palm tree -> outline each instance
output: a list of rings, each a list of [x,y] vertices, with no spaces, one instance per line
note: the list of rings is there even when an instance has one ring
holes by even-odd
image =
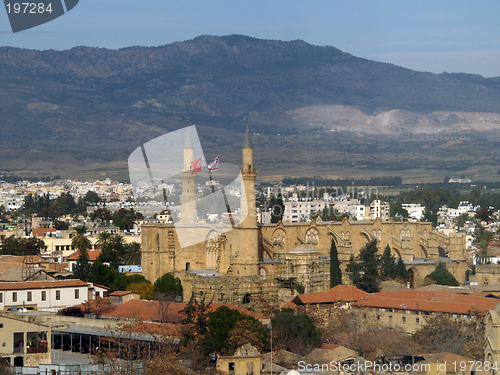
[[[111,240],[113,236],[109,231],[102,231],[104,232],[100,232],[97,237],[96,245],[100,247],[103,251],[107,249],[108,246],[111,242]]]
[[[111,238],[110,244],[111,243],[114,250],[115,251],[121,256],[123,256],[123,253],[126,243],[125,237],[119,234],[114,234]]]
[[[484,264],[487,262],[488,258],[488,251],[489,241],[484,239],[482,239],[479,245],[479,249],[475,252],[474,257],[477,265],[478,264]]]
[[[85,281],[87,280],[89,275],[90,269],[90,265],[87,250],[91,248],[91,242],[85,235],[87,228],[83,225],[75,227],[76,233],[72,240],[72,246],[77,249],[80,253],[78,260],[73,272],[75,277]]]
[[[72,239],[72,246],[76,249],[81,253],[91,248],[91,241],[87,238],[85,234],[87,229],[85,225],[82,225],[75,227],[76,234],[75,235]]]
[[[132,242],[126,246],[124,260],[126,264],[139,265],[141,264],[141,244],[137,242]]]

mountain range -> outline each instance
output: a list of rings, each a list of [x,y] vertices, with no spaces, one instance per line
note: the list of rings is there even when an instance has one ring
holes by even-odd
[[[500,79],[468,74],[419,72],[393,65],[360,58],[330,46],[315,46],[302,41],[263,40],[239,35],[222,36],[203,36],[158,47],[133,47],[116,50],[82,47],[61,51],[39,51],[5,47],[0,47],[0,169],[8,169],[22,173],[34,172],[78,176],[114,175],[125,179],[127,155],[142,144],[164,133],[186,126],[187,122],[197,125],[207,154],[224,152],[228,159],[237,159],[242,134],[247,120],[255,134],[256,158],[268,175],[283,175],[287,165],[297,166],[287,172],[301,174],[308,170],[331,176],[344,173],[336,163],[349,155],[349,169],[364,174],[363,168],[384,175],[389,171],[427,169],[462,172],[483,170],[480,174],[489,173],[500,163],[497,155],[486,150],[498,146],[500,123]],[[396,165],[390,161],[392,150],[386,150],[387,143],[418,156],[420,148],[426,146],[425,158],[411,158]],[[447,159],[473,146],[476,142],[481,145],[481,153],[469,155],[458,165]],[[378,158],[371,164],[365,155]],[[288,153],[291,147],[296,150],[292,158]],[[331,164],[325,167],[325,155]],[[328,148],[334,142],[336,149]]]

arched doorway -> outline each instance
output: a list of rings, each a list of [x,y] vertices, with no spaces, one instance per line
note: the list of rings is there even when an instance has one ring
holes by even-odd
[[[415,285],[416,273],[415,269],[414,268],[410,268],[408,271],[409,278],[410,282],[410,285],[413,286]]]
[[[251,299],[251,295],[248,293],[246,293],[243,299],[242,303],[245,304],[249,304]]]
[[[21,356],[19,356],[14,358],[14,366],[18,366],[22,367],[24,364],[24,358]]]

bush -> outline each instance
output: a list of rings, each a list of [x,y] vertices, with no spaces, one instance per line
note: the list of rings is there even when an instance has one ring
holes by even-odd
[[[425,277],[425,281],[433,281],[437,284],[440,285],[455,286],[459,286],[459,283],[453,275],[448,271],[443,263],[439,263],[436,268],[432,273]]]

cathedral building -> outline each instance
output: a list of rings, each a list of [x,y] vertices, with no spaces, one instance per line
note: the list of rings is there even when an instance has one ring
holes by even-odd
[[[420,285],[426,276],[434,270],[438,262],[443,262],[461,284],[465,281],[465,236],[461,234],[446,236],[434,231],[431,222],[399,222],[375,220],[344,220],[340,222],[326,222],[257,224],[255,192],[256,171],[254,167],[252,140],[247,126],[242,149],[243,161],[239,175],[241,183],[240,211],[235,217],[237,222],[231,230],[227,230],[227,216],[215,225],[198,220],[195,190],[195,175],[192,171],[193,152],[189,138],[184,147],[184,168],[180,173],[182,181],[181,216],[178,223],[146,223],[141,229],[143,275],[152,282],[169,271],[180,278],[183,284],[185,301],[193,295],[208,298],[218,303],[247,303],[253,300],[262,299],[271,304],[277,305],[281,297],[295,287],[297,291],[309,293],[329,289],[329,253],[332,239],[336,244],[343,271],[351,255],[356,257],[361,249],[370,241],[376,239],[380,255],[388,244],[394,256],[404,260],[414,285]],[[185,237],[193,239],[186,244]]]

